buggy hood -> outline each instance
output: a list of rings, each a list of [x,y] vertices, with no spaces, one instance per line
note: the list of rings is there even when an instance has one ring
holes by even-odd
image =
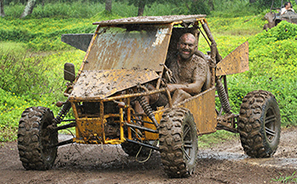
[[[157,73],[151,70],[133,69],[130,70],[122,69],[120,70],[112,70],[90,71],[83,71],[74,86],[72,91],[70,95],[70,99],[74,99],[78,97],[80,99],[98,98],[102,99],[110,96],[120,91],[130,88],[139,84],[143,84],[158,78]]]

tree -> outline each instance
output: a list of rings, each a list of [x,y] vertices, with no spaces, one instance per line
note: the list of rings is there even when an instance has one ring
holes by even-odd
[[[31,14],[32,13],[36,3],[36,0],[28,0],[27,5],[26,5],[24,10],[20,18],[23,18]]]
[[[3,1],[5,0],[0,0],[0,16],[3,17],[5,16],[4,9],[4,5]]]
[[[138,5],[138,16],[143,16],[144,11],[146,3],[145,1],[141,0],[139,0]]]
[[[268,0],[251,0],[248,2],[252,3],[250,2],[252,1],[254,6],[258,8],[260,10],[269,9],[267,8],[274,9],[277,7],[279,8],[280,7],[283,5],[283,0],[272,0],[274,1]],[[285,0],[284,2],[286,2]]]
[[[214,9],[214,5],[213,0],[208,0],[208,5],[210,10],[213,11]]]
[[[158,0],[158,2],[163,3],[168,3],[168,2],[173,4],[178,8],[172,13],[177,14],[210,14],[210,10],[212,10],[214,9],[214,5],[213,0],[206,0],[208,1],[202,0],[163,0]]]
[[[144,16],[143,15],[145,9],[145,6],[149,6],[155,2],[158,1],[159,3],[163,3],[164,0],[128,0],[128,5],[135,5],[133,6],[138,7],[138,14],[136,15],[140,16]],[[116,0],[119,1],[127,1],[125,0]]]
[[[206,2],[203,0],[187,0],[182,2],[186,3],[186,7],[188,8],[188,14],[210,14],[210,10],[208,6],[207,7],[207,2]]]
[[[106,0],[105,3],[105,10],[109,12],[113,11],[112,10],[112,0]]]

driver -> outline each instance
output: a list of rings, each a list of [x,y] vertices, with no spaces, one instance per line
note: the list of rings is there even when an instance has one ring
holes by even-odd
[[[293,11],[294,13],[294,11],[290,2],[286,2],[284,5],[284,8],[282,8],[280,14],[282,15],[286,13],[288,11]]]
[[[170,57],[166,60],[166,64],[171,71],[172,75],[171,79],[172,83],[167,84],[168,90],[173,94],[172,97],[173,104],[176,104],[188,98],[201,92],[202,87],[206,81],[207,73],[207,68],[208,66],[205,60],[198,56],[194,54],[197,49],[196,38],[193,34],[189,33],[184,33],[180,38],[177,47],[178,52],[172,57]]]
[[[165,80],[167,80],[167,88],[172,96],[172,103],[175,104],[179,103],[201,92],[201,90],[207,78],[207,74],[209,70],[208,65],[205,60],[198,56],[194,54],[197,49],[196,37],[190,33],[186,33],[181,36],[177,45],[177,52],[172,56],[168,57],[165,64],[171,72],[171,76],[165,75]],[[148,103],[154,107],[165,106],[168,102],[168,100],[164,94],[159,95],[154,95],[146,96],[145,99]],[[135,111],[139,113],[143,113],[144,111],[137,100],[135,103]],[[150,84],[147,85],[148,90],[154,90],[155,88]]]

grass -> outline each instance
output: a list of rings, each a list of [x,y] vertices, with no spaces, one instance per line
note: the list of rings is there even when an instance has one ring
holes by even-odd
[[[220,144],[226,141],[235,140],[235,139],[239,139],[239,134],[237,134],[225,131],[216,131],[215,133],[207,134],[203,135],[198,137],[198,144],[199,148],[209,148],[218,144]]]
[[[283,176],[283,174],[281,173],[278,173],[281,175],[277,177],[272,179],[272,181],[283,183],[297,183],[297,176],[295,175],[296,171],[291,175],[289,176]]]

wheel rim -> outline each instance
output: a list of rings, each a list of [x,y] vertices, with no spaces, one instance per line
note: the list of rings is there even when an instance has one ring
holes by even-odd
[[[267,138],[270,143],[273,142],[276,136],[276,130],[277,130],[276,126],[277,118],[276,120],[276,115],[273,109],[271,108],[270,107],[267,111],[265,118],[265,131]]]
[[[182,147],[184,155],[184,158],[188,164],[189,163],[193,160],[194,156],[195,158],[194,153],[194,136],[191,132],[191,126],[190,128],[189,124],[185,124],[183,130],[183,147]]]

